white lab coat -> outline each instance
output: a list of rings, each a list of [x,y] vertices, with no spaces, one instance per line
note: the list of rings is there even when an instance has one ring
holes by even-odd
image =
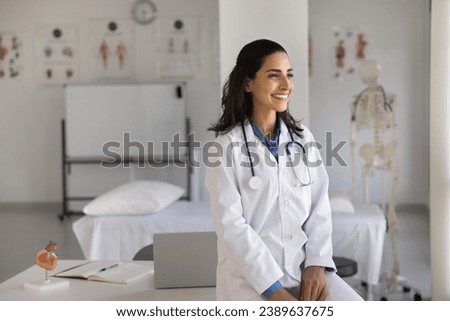
[[[309,167],[313,184],[305,187],[300,186],[294,169],[304,184],[308,181],[307,167],[302,160],[295,167],[289,166],[289,159],[283,146],[291,140],[286,125],[281,121],[281,129],[279,143],[279,160],[278,164],[268,149],[254,134],[250,124],[244,125],[251,153],[254,157],[254,172],[262,181],[262,186],[256,191],[250,189],[248,183],[252,175],[241,126],[237,126],[228,133],[217,137],[216,142],[224,151],[218,150],[217,145],[210,148],[205,182],[209,192],[214,225],[218,236],[217,300],[262,300],[260,294],[278,280],[286,287],[298,287],[301,277],[301,268],[313,265],[324,266],[336,270],[332,257],[331,228],[331,214],[328,196],[328,177],[324,165]],[[321,161],[319,150],[307,143],[314,142],[312,133],[303,125],[303,138],[301,139],[293,133],[294,139],[302,143],[307,149],[307,155],[310,162]],[[300,148],[291,144],[292,159],[299,159]]]

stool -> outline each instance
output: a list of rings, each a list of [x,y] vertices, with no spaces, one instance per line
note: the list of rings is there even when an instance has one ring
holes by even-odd
[[[342,257],[336,257],[332,257],[337,269],[337,275],[343,278],[352,276],[356,274],[358,270],[357,263],[355,260],[350,259]]]
[[[134,255],[133,260],[149,260],[153,261],[153,244],[151,244],[146,246],[145,246]]]
[[[342,278],[350,277],[356,274],[358,270],[358,266],[356,261],[348,258],[334,256],[333,260],[335,263],[337,271],[336,274]],[[368,297],[368,287],[366,283],[365,282],[361,282],[361,284],[363,288],[362,290],[357,287],[356,287],[351,284],[349,284],[361,297],[366,298]]]

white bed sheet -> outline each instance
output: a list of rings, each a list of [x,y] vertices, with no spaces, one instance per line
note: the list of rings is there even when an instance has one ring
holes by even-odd
[[[379,280],[383,256],[384,242],[386,231],[386,218],[379,206],[372,204],[363,203],[359,204],[354,204],[355,209],[355,213],[333,213],[332,216],[333,229],[332,233],[333,249],[334,256],[341,256],[353,259],[358,262],[358,271],[355,277],[374,285],[378,284]]]
[[[84,216],[73,223],[73,229],[81,247],[86,260],[132,260],[135,254],[144,247],[153,243],[153,235],[160,232],[209,231],[213,230],[213,226],[209,208],[209,202],[200,202],[178,201],[160,212],[140,215],[94,216]],[[383,251],[386,222],[383,214],[379,208],[370,204],[355,204],[355,213],[333,213],[332,219],[333,223],[333,249],[334,255],[355,259],[358,263],[358,272],[355,277],[372,284],[377,284],[379,280]]]
[[[158,212],[149,214],[135,215],[85,216],[73,223],[73,230],[78,240],[86,260],[132,260],[135,254],[146,245],[153,244],[153,235],[160,232],[209,231],[213,230],[212,220],[210,214],[208,202],[193,202],[180,200],[174,203],[167,208]]]

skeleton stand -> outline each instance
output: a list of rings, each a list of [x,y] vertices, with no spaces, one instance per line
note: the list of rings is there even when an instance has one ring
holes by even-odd
[[[399,175],[399,169],[396,163],[395,156],[395,150],[397,143],[397,136],[396,136],[394,112],[393,108],[395,99],[395,95],[391,94],[386,94],[382,86],[378,85],[378,77],[379,67],[375,61],[367,61],[361,67],[361,77],[364,83],[368,84],[368,88],[362,91],[355,99],[352,105],[352,124],[351,141],[352,163],[352,195],[354,199],[355,187],[355,176],[354,172],[355,161],[356,133],[363,129],[373,129],[373,144],[369,143],[364,144],[360,147],[359,152],[360,157],[364,160],[364,164],[362,168],[362,180],[364,183],[364,201],[369,203],[369,188],[368,184],[369,172],[372,169],[384,171],[390,171],[392,175],[390,195],[386,212],[385,204],[383,204],[383,209],[387,217],[387,227],[391,240],[393,259],[393,264],[391,274],[387,279],[387,292],[394,292],[399,285],[403,286],[403,292],[409,292],[410,288],[405,282],[401,280],[398,253],[397,235],[398,231],[398,221],[395,208]],[[384,142],[384,132],[391,131],[390,141]],[[414,300],[421,300],[420,294],[415,293]],[[384,292],[381,299],[387,299]]]

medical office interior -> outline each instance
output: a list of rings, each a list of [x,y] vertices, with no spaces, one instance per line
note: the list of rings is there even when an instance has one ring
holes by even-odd
[[[438,196],[449,188],[440,184],[448,169],[437,160],[437,155],[447,154],[448,137],[440,137],[439,132],[448,132],[446,120],[436,114],[447,115],[446,109],[440,109],[448,88],[445,78],[433,64],[433,57],[444,67],[448,63],[436,51],[445,50],[434,37],[447,33],[449,12],[449,1],[435,0],[120,0],[74,1],[64,0],[0,0],[0,138],[2,149],[0,160],[0,284],[34,265],[36,253],[51,240],[58,243],[58,260],[132,260],[141,249],[152,243],[154,232],[210,231],[208,195],[204,185],[203,147],[215,137],[205,129],[220,115],[221,88],[241,46],[254,39],[269,38],[282,44],[288,51],[295,74],[295,92],[290,102],[291,113],[308,126],[323,147],[321,151],[330,179],[335,254],[357,262],[358,272],[345,279],[369,300],[450,300],[449,222],[446,201]],[[191,169],[171,165],[167,168],[141,167],[139,162],[121,163],[116,168],[104,169],[91,160],[103,155],[94,140],[116,139],[101,136],[106,128],[114,129],[130,120],[131,140],[159,141],[161,132],[181,133],[181,141],[194,140],[199,146],[182,149],[184,156],[201,164]],[[376,160],[363,170],[369,161],[361,151],[363,143],[382,145],[381,161],[391,165],[378,167]],[[138,1],[145,7],[144,22],[131,14]],[[370,66],[368,73],[377,86],[373,87],[362,79],[361,66]],[[128,193],[128,199],[115,199],[118,186]],[[432,136],[438,136],[441,150],[429,142]],[[149,206],[141,197],[147,195],[157,198]],[[120,212],[120,201],[124,201],[129,212]],[[378,96],[370,98],[370,88],[378,90]],[[144,214],[132,211],[147,207],[152,207]],[[141,152],[140,148],[130,143],[132,152]],[[377,210],[363,206],[366,202],[376,205]],[[148,188],[162,191],[160,195],[149,192]],[[88,194],[92,200],[75,200]],[[131,182],[148,182],[141,185],[127,185]],[[442,7],[448,11],[442,20]],[[155,101],[156,108],[145,101]],[[441,78],[433,81],[434,72]],[[389,150],[392,136],[396,140]],[[393,286],[390,277],[397,276]]]

